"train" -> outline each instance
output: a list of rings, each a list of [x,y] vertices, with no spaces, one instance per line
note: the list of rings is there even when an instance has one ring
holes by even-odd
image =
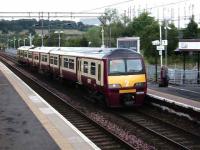
[[[142,55],[130,49],[124,48],[115,48],[81,47],[44,47],[22,46],[17,49],[17,60],[21,65],[25,65],[32,69],[44,74],[49,74],[67,81],[73,82],[86,88],[90,91],[93,98],[100,103],[104,104],[108,107],[116,108],[129,106],[134,107],[141,106],[144,102],[147,90],[147,79],[145,66],[144,61]]]

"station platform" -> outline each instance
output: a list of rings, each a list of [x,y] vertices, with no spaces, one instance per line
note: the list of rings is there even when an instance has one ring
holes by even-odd
[[[62,116],[53,108],[42,98],[29,87],[20,79],[3,64],[0,61],[0,150],[23,150],[21,149],[29,150],[55,150],[59,149],[70,150],[85,150],[100,149],[86,137],[75,127],[68,121]]]
[[[182,106],[186,108],[192,108],[192,109],[197,111],[200,112],[200,86],[196,86],[182,85],[180,86],[170,85],[167,87],[159,87],[158,84],[154,83],[148,83],[148,85],[147,94],[152,97],[154,97],[160,100],[166,101],[170,103],[173,103],[177,105]]]

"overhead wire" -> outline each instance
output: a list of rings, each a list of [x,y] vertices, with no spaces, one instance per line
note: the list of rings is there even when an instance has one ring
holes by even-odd
[[[127,1],[122,1],[120,2],[107,5],[95,8],[87,10],[81,11],[83,12],[87,11],[87,12],[96,10],[105,8],[114,6],[119,5],[133,1],[135,0],[125,0]]]

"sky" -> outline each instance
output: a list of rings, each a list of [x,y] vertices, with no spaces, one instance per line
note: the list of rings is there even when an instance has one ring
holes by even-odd
[[[2,0],[0,7],[0,12],[80,12],[84,11],[91,12],[104,12],[105,8],[104,6],[120,3],[119,5],[114,5],[108,8],[117,8],[120,14],[126,13],[126,15],[132,17],[136,16],[145,9],[148,9],[152,16],[162,19],[165,18],[174,18],[175,21],[178,17],[178,13],[182,19],[182,24],[187,23],[186,18],[192,15],[192,13],[195,14],[196,21],[200,23],[200,11],[199,13],[200,5],[200,0]],[[104,7],[101,9],[96,9],[96,8]]]
[[[94,8],[119,2],[126,1],[124,0],[2,0],[1,3],[0,8],[1,12],[6,11],[76,11],[76,12],[80,11],[89,10]]]

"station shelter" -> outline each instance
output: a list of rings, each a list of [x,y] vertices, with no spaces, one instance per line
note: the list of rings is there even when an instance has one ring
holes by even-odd
[[[186,61],[186,57],[191,53],[193,55],[197,55],[197,71],[198,69],[197,76],[197,83],[200,84],[200,39],[180,39],[178,44],[178,48],[174,51],[182,53],[183,57],[183,71],[184,69],[183,78],[183,84],[185,80]]]

